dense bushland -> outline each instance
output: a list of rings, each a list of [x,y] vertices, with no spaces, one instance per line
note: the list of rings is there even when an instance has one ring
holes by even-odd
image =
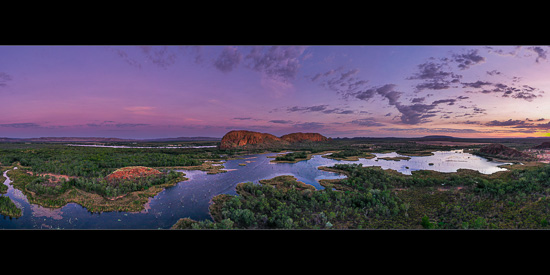
[[[282,188],[247,182],[237,186],[238,196],[228,196],[215,200],[215,206],[210,208],[215,221],[193,221],[188,219],[177,224],[174,228],[206,228],[221,229],[225,228],[256,229],[329,229],[333,228],[346,229],[481,229],[539,229],[548,228],[550,217],[550,169],[549,165],[531,169],[515,170],[493,178],[476,173],[439,173],[431,171],[420,171],[409,176],[373,167],[364,167],[354,164],[337,165],[331,167],[346,173],[348,177],[332,184],[323,190],[305,190],[298,188]]]

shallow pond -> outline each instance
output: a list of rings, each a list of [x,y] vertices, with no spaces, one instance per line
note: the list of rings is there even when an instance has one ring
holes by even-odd
[[[300,181],[314,186],[318,189],[324,189],[317,181],[321,179],[330,179],[343,178],[343,175],[316,169],[320,166],[331,166],[337,163],[361,163],[365,166],[380,166],[384,169],[393,169],[405,174],[410,174],[415,170],[434,170],[444,172],[454,172],[460,168],[477,170],[485,174],[489,174],[506,169],[497,167],[505,163],[493,162],[477,156],[455,150],[456,151],[434,152],[434,156],[416,157],[401,161],[377,159],[381,157],[392,157],[401,156],[395,153],[377,154],[377,158],[354,161],[341,161],[325,158],[320,155],[314,155],[310,160],[293,163],[270,163],[276,153],[243,156],[241,159],[225,161],[223,165],[227,172],[209,175],[202,171],[177,170],[184,172],[189,180],[178,183],[176,186],[165,189],[147,203],[146,209],[138,213],[118,212],[90,213],[83,207],[75,203],[71,203],[57,209],[50,209],[35,205],[29,204],[25,196],[19,190],[12,188],[9,178],[3,183],[8,186],[8,192],[3,196],[9,196],[23,212],[23,216],[16,219],[0,215],[0,228],[13,229],[39,229],[43,228],[84,229],[168,229],[181,218],[187,217],[196,220],[211,219],[208,209],[211,198],[220,194],[236,195],[235,187],[238,183],[250,181],[257,183],[262,179],[267,179],[282,175],[293,175]]]

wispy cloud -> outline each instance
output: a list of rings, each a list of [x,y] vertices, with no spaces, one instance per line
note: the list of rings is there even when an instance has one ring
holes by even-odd
[[[34,123],[9,123],[7,124],[0,124],[0,127],[19,128],[35,128],[42,127],[38,124]]]
[[[287,108],[287,112],[300,112],[304,113],[311,112],[321,112],[327,114],[353,114],[356,112],[355,111],[347,109],[337,108],[329,108],[329,105],[325,104],[324,105],[306,106],[297,106],[289,107]]]
[[[279,46],[263,47],[259,46],[257,47],[253,47],[249,54],[245,55],[245,60],[248,61],[247,66],[256,71],[264,73],[268,77],[284,82],[289,82],[295,79],[296,76],[301,65],[301,56],[307,47],[297,46]]]
[[[157,66],[165,69],[169,66],[174,64],[177,56],[176,53],[166,46],[140,46],[141,51],[145,55],[149,62]]]
[[[239,52],[237,48],[233,47],[225,47],[215,61],[214,64],[217,69],[225,73],[232,71],[232,70],[238,66],[242,59],[243,55]]]
[[[119,57],[125,62],[131,66],[136,68],[141,69],[141,65],[138,61],[133,58],[129,57],[127,52],[121,49],[117,48],[111,48],[112,51],[116,53],[118,57]]]
[[[12,80],[11,76],[4,72],[0,72],[0,87],[5,87],[7,86],[7,82]]]
[[[290,124],[293,122],[290,120],[270,120],[269,122],[273,123],[282,124]]]
[[[356,92],[361,89],[364,88],[368,81],[355,76],[359,73],[359,69],[355,68],[344,71],[343,67],[338,67],[340,68],[333,69],[323,73],[319,73],[314,76],[310,78],[311,81],[316,82],[321,86],[332,91],[345,95]]]
[[[497,126],[502,127],[521,128],[539,130],[546,130],[550,129],[550,122],[546,123],[535,123],[531,122],[534,120],[525,119],[527,120],[516,120],[511,119],[502,121],[494,120],[484,124],[486,126]],[[539,119],[535,121],[544,121],[544,119]]]

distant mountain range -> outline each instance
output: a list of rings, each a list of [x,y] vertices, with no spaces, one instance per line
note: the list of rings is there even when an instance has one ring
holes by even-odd
[[[220,141],[222,138],[206,137],[183,137],[167,138],[145,139],[129,139],[115,138],[93,137],[51,137],[29,138],[12,138],[0,137],[0,142],[165,142],[188,141]]]

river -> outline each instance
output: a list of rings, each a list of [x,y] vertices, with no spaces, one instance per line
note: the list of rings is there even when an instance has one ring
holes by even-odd
[[[276,153],[250,155],[244,156],[240,159],[230,160],[223,163],[224,168],[228,172],[210,175],[203,171],[193,170],[177,170],[185,173],[188,180],[179,183],[175,186],[167,188],[149,200],[143,211],[137,213],[125,212],[113,212],[91,213],[85,208],[75,203],[70,203],[58,209],[50,209],[29,203],[22,192],[12,187],[11,182],[4,171],[5,180],[4,184],[8,186],[8,190],[5,196],[9,196],[24,214],[18,218],[11,218],[0,215],[0,228],[13,229],[168,229],[180,219],[185,217],[197,220],[211,219],[208,208],[212,197],[221,194],[236,195],[235,187],[238,183],[250,181],[256,183],[263,179],[268,179],[282,175],[293,175],[300,181],[314,186],[318,189],[324,189],[317,180],[343,178],[343,175],[317,169],[320,166],[331,166],[337,163],[361,163],[365,166],[380,166],[384,169],[393,169],[405,174],[410,174],[415,170],[434,170],[444,172],[453,172],[461,168],[473,169],[485,174],[489,174],[507,169],[499,167],[502,163],[490,161],[480,157],[466,153],[461,150],[434,152],[434,156],[412,157],[408,160],[383,160],[377,158],[401,156],[395,153],[377,154],[375,159],[360,159],[356,161],[342,161],[325,158],[320,155],[314,155],[310,160],[293,163],[270,163]]]

